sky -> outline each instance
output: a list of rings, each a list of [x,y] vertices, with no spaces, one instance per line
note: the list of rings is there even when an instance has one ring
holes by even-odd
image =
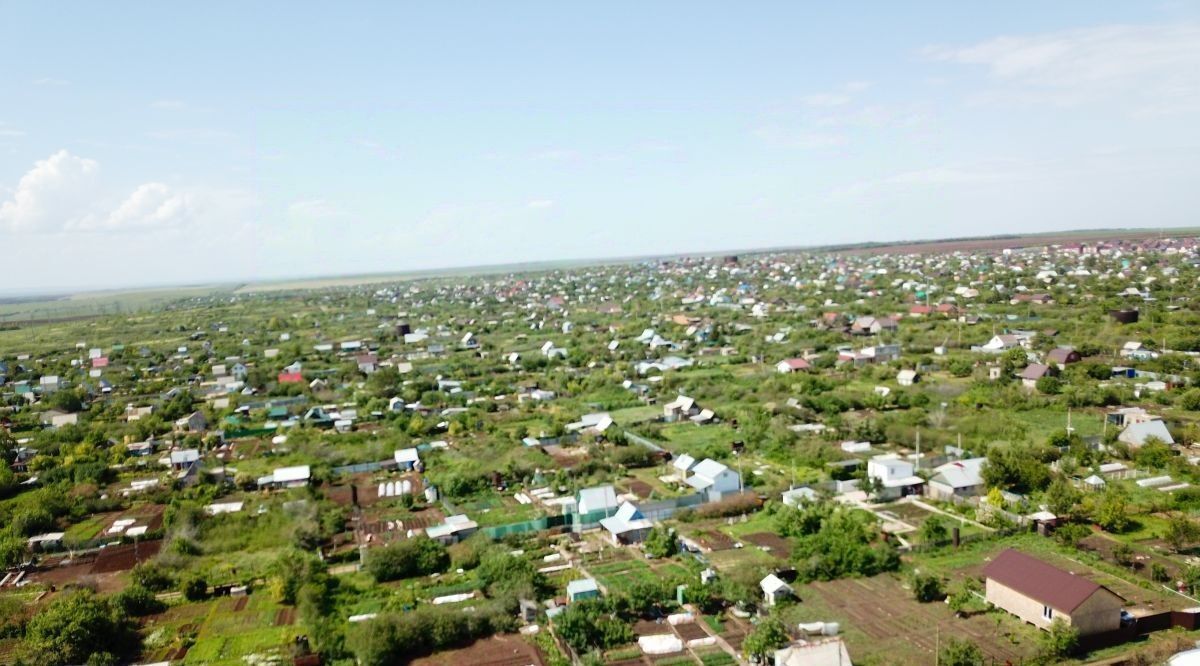
[[[0,293],[258,280],[512,263],[1096,228],[1200,226],[1200,2],[702,2],[330,2],[78,3],[0,0],[0,252],[5,264]]]

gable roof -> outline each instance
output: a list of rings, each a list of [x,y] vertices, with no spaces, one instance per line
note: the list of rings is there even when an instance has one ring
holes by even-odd
[[[1169,445],[1174,444],[1174,440],[1164,422],[1156,419],[1132,424],[1126,427],[1119,436],[1119,441],[1137,445],[1144,445],[1149,437],[1154,437]]]
[[[985,576],[1027,597],[1061,612],[1070,613],[1099,590],[1103,589],[1115,595],[1112,591],[1087,578],[1070,573],[1020,551],[1012,549],[1006,549],[993,559],[983,570]]]

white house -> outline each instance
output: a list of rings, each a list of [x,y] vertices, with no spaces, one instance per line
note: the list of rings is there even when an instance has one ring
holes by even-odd
[[[620,505],[615,515],[603,519],[599,522],[603,528],[608,531],[612,540],[615,545],[638,543],[644,540],[652,525],[651,521],[646,519],[638,507],[629,502],[625,502]]]
[[[887,454],[873,457],[868,461],[867,476],[880,482],[879,499],[893,499],[919,493],[924,480],[914,474],[914,463],[904,460],[895,454]]]
[[[692,468],[692,476],[686,479],[686,483],[705,496],[706,500],[710,502],[718,501],[726,496],[740,492],[741,488],[741,479],[737,472],[725,465],[712,459],[706,459]]]
[[[309,482],[311,474],[310,465],[278,468],[271,474],[260,478],[256,481],[260,487],[265,486],[276,488],[292,488],[306,486]]]
[[[405,470],[412,470],[417,468],[421,463],[418,450],[415,448],[407,448],[394,451],[394,459],[400,469]]]
[[[1149,438],[1156,438],[1169,445],[1175,443],[1163,420],[1156,419],[1134,423],[1126,426],[1117,439],[1133,447],[1143,446]]]
[[[696,465],[698,461],[688,454],[681,454],[672,461],[672,466],[676,471],[677,476],[681,480],[686,480],[687,475]]]
[[[764,596],[764,601],[767,606],[773,606],[783,599],[794,596],[794,591],[790,586],[776,575],[772,573],[763,578],[760,582],[760,587]]]
[[[918,373],[914,370],[909,369],[906,369],[899,371],[896,378],[899,385],[904,386],[911,386],[917,382],[919,377]]]
[[[987,459],[981,457],[950,462],[935,468],[935,474],[928,483],[927,490],[929,496],[938,499],[948,499],[955,496],[962,497],[969,497],[979,495],[984,489],[984,481],[982,475],[982,468]]]

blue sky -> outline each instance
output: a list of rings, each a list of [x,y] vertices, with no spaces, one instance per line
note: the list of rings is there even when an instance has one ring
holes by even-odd
[[[3,291],[143,285],[406,270],[531,261],[1105,227],[1200,225],[1200,2],[1089,2],[666,3],[91,3],[0,2],[0,238],[8,265]]]

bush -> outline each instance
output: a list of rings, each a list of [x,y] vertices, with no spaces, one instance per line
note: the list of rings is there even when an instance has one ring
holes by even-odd
[[[944,583],[943,579],[938,576],[930,574],[916,574],[910,579],[915,599],[922,603],[926,603],[940,600],[945,598]]]
[[[439,543],[426,537],[418,537],[393,543],[381,548],[370,551],[366,563],[366,569],[378,583],[445,571],[451,561],[447,549]]]
[[[159,600],[152,591],[140,585],[133,584],[113,597],[113,603],[127,615],[136,617],[154,614],[164,611],[167,605]]]
[[[196,601],[206,599],[208,592],[208,585],[206,579],[199,575],[194,575],[185,579],[181,582],[180,589],[185,598],[191,601]]]
[[[516,630],[516,621],[508,609],[499,605],[476,607],[475,612],[469,613],[442,607],[424,606],[405,614],[385,613],[369,621],[352,625],[347,642],[361,666],[388,666],[399,663],[406,663],[424,654],[457,646],[495,633]]]
[[[49,666],[64,666],[68,664],[97,663],[118,663],[118,657],[130,657],[138,648],[137,629],[121,609],[98,598],[91,591],[81,590],[58,597],[28,622],[24,644],[30,655],[30,663]]]

